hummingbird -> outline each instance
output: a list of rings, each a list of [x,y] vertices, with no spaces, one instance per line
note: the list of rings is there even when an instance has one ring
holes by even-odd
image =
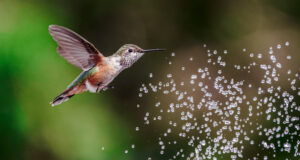
[[[97,93],[106,88],[114,79],[117,76],[125,69],[130,67],[139,59],[146,53],[156,51],[162,51],[166,49],[143,49],[133,44],[126,44],[122,46],[115,53],[110,56],[106,57],[91,43],[78,34],[71,30],[67,28],[61,26],[55,25],[49,25],[49,32],[53,39],[57,42],[58,46],[57,51],[62,57],[70,63],[82,70],[82,71],[69,86],[50,103],[53,107],[54,106],[58,105],[68,100],[75,95],[88,91],[93,93]]]

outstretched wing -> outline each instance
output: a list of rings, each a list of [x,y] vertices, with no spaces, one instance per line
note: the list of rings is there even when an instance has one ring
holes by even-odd
[[[64,27],[59,26],[55,25],[50,25],[49,28],[49,32],[53,38],[58,44],[59,45],[57,51],[57,52],[69,62],[75,66],[85,71],[91,68],[97,64],[98,62],[102,61],[104,56],[95,48],[93,44],[89,42],[82,37],[76,33]]]

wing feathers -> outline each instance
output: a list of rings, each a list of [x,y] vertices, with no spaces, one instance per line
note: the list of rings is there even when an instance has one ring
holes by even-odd
[[[95,48],[93,44],[92,44],[76,33],[66,28],[59,26],[54,25],[50,25],[49,28],[49,32],[53,38],[58,44],[59,45],[57,51],[57,52],[69,62],[75,66],[83,70],[88,70],[103,59],[103,55]]]

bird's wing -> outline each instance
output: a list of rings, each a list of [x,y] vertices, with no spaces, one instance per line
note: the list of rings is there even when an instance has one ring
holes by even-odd
[[[49,32],[53,38],[58,44],[59,45],[57,51],[57,52],[69,62],[75,66],[85,71],[88,70],[94,66],[99,62],[103,60],[104,56],[94,47],[94,45],[86,40],[78,34],[64,27],[59,26],[55,25],[50,25],[49,28]]]

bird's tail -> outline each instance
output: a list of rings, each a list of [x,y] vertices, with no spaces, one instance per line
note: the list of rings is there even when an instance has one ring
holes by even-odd
[[[69,88],[68,88],[55,98],[54,99],[52,102],[49,103],[53,106],[51,107],[53,107],[62,103],[68,100],[73,96],[76,94],[72,93],[71,93],[73,89],[73,87]]]
[[[83,71],[68,87],[65,91],[64,91],[51,102],[49,103],[53,106],[55,106],[60,104],[68,100],[76,94],[79,94],[83,92],[87,91],[87,90],[84,83],[80,83],[86,76],[88,73],[88,71]]]

